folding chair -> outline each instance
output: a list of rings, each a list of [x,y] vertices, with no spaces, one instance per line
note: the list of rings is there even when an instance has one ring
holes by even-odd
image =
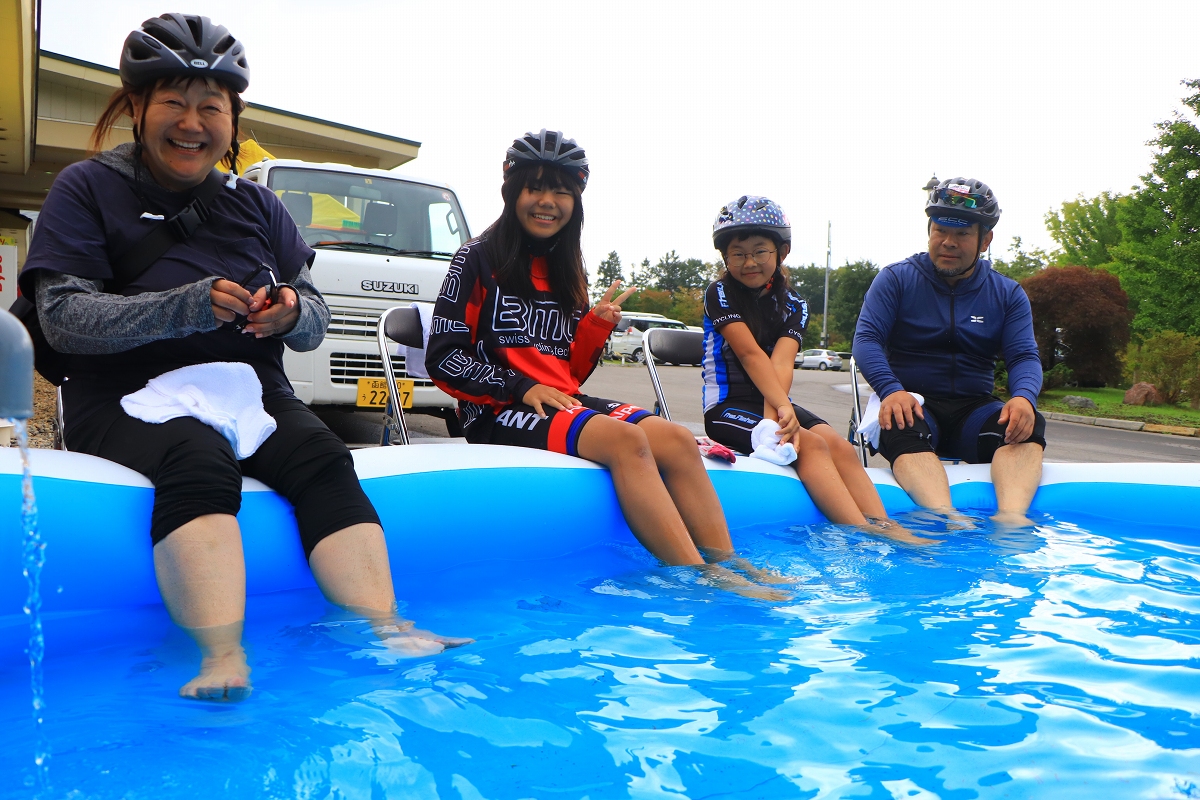
[[[384,412],[384,423],[379,445],[406,445],[410,443],[402,403],[397,402],[400,396],[389,350],[389,342],[419,349],[424,347],[423,330],[419,311],[412,307],[394,307],[382,312],[377,325],[377,341],[388,390],[388,400]]]
[[[645,333],[643,344],[646,364],[657,400],[659,416],[669,421],[670,416],[666,399],[655,366],[656,361],[685,365],[699,365],[703,360],[703,332],[665,328],[652,328]]]
[[[68,451],[65,442],[64,411],[62,392],[62,386],[56,387],[56,413],[55,428],[53,434],[52,443],[53,449]]]
[[[867,438],[858,432],[862,426],[862,407],[859,386],[859,372],[855,360],[851,356],[850,363],[850,369],[852,404],[852,410],[848,435],[848,440],[858,449],[861,461],[864,467],[868,467],[869,452]]]

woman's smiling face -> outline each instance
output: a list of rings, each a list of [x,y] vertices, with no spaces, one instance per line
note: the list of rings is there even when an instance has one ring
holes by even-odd
[[[520,224],[529,235],[541,239],[549,238],[560,232],[571,219],[575,209],[576,199],[574,193],[565,186],[553,187],[539,177],[523,188],[515,203],[515,211]]]
[[[232,103],[228,93],[218,84],[203,80],[193,80],[188,82],[162,86],[155,89],[144,106],[136,97],[133,102],[135,123],[142,122],[143,160],[159,184],[172,191],[183,191],[200,184],[214,167],[229,151],[233,135]]]

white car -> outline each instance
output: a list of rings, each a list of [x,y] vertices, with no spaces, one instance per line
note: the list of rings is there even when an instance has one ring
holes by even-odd
[[[822,371],[831,370],[841,370],[843,363],[842,357],[835,351],[823,349],[810,349],[799,352],[796,357],[796,365],[802,369],[817,369]]]
[[[684,330],[689,329],[684,323],[658,314],[630,312],[622,314],[622,318],[610,337],[608,348],[611,357],[619,358],[623,356],[641,363],[645,360],[643,341],[645,332],[654,327],[663,327]]]

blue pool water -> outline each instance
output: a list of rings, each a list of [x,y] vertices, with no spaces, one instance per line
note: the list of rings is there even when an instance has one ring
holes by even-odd
[[[1148,525],[1126,530],[1076,515],[1070,522],[1040,515],[1035,531],[949,531],[932,519],[908,515],[909,524],[938,534],[941,546],[914,551],[827,525],[745,533],[737,541],[743,553],[798,580],[792,600],[768,603],[744,599],[705,585],[686,569],[657,567],[636,547],[614,546],[547,564],[461,569],[430,578],[420,597],[406,596],[406,614],[439,633],[476,636],[477,643],[432,657],[399,661],[374,640],[364,623],[327,607],[314,590],[249,598],[247,641],[257,690],[240,706],[181,701],[174,693],[195,665],[195,650],[159,609],[50,615],[46,622],[45,730],[51,749],[48,796],[76,798],[462,798],[957,798],[1200,797],[1200,540],[1194,530]],[[0,796],[31,797],[35,791],[27,661],[5,655],[0,673]],[[1,653],[18,654],[25,618],[0,618]]]

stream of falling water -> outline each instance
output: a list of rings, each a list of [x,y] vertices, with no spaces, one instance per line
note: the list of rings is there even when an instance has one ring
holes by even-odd
[[[28,583],[28,593],[24,612],[29,618],[30,629],[28,651],[31,673],[32,709],[35,728],[34,751],[35,776],[34,781],[38,795],[44,794],[48,788],[49,747],[43,730],[44,690],[43,673],[44,641],[41,614],[41,575],[45,560],[45,545],[41,539],[37,523],[37,509],[33,487],[28,445],[27,420],[14,420],[23,469],[22,485],[23,573]]]

